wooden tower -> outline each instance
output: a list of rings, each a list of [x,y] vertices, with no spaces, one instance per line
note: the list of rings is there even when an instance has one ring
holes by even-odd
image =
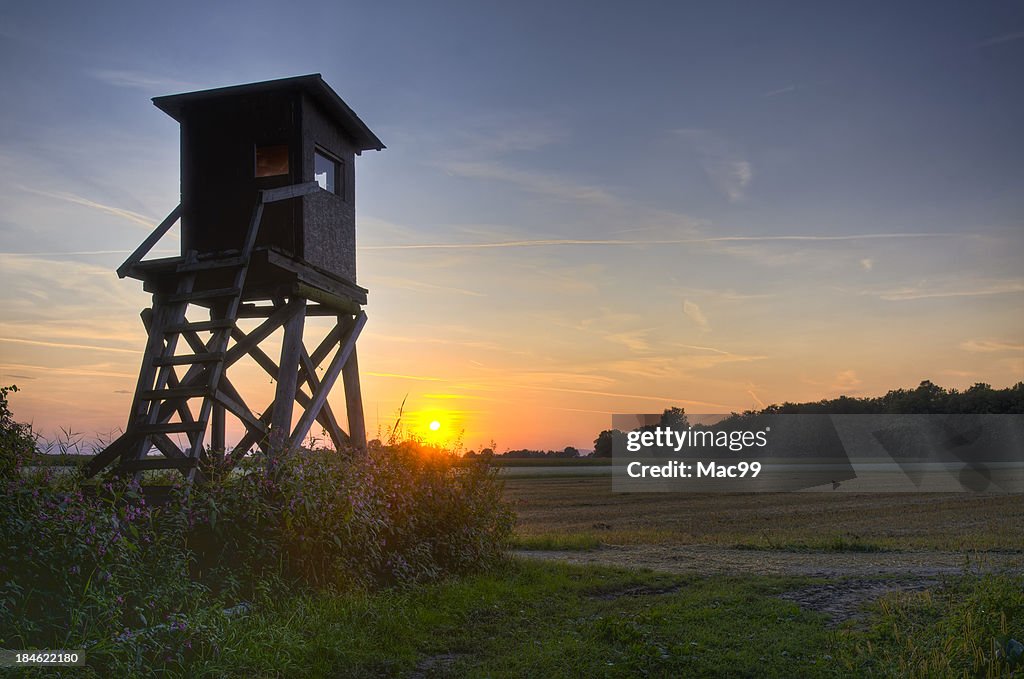
[[[201,464],[209,455],[229,466],[256,446],[265,454],[281,455],[301,444],[315,421],[321,424],[336,446],[365,447],[366,438],[355,344],[365,321],[367,290],[356,285],[354,157],[365,150],[385,148],[379,139],[318,74],[155,98],[154,104],[181,124],[181,202],[118,269],[117,276],[141,279],[153,305],[141,313],[149,335],[125,432],[91,460],[86,471],[91,475],[108,468],[119,474],[136,474],[152,469],[179,469],[189,480],[202,479]],[[274,400],[260,411],[254,410],[230,379],[230,367],[245,355],[250,357],[277,382]],[[144,260],[145,255],[179,219],[181,223],[181,256]],[[303,339],[306,317],[325,316],[337,319],[332,331],[310,350]],[[340,376],[344,387],[349,432],[344,432],[326,399]],[[279,361],[275,362],[259,345],[279,328],[284,328]],[[245,432],[229,451],[225,438],[227,414],[237,418]],[[238,320],[259,319],[256,329],[242,331]],[[295,403],[302,409],[297,425],[292,428]]]

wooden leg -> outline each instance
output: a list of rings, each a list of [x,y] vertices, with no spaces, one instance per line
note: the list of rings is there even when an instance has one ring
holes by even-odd
[[[366,450],[366,434],[359,376],[357,354],[354,346],[352,352],[343,368],[343,382],[345,394],[350,439],[352,444],[360,450]]]
[[[303,334],[305,315],[305,300],[302,300],[299,310],[284,324],[284,339],[282,345],[281,357],[278,365],[279,371],[275,399],[275,407],[271,423],[270,442],[271,456],[283,456],[289,454],[291,423],[296,391],[300,358],[303,347]]]
[[[310,404],[306,409],[291,435],[291,446],[295,447],[301,444],[313,423],[321,411],[327,397],[341,373],[343,367],[348,361],[354,350],[356,341],[366,321],[366,315],[360,312],[351,323],[348,330],[335,355],[322,378],[319,387],[312,396]]]
[[[225,408],[218,404],[214,404],[211,419],[211,435],[210,450],[218,454],[223,453],[225,449],[226,427]]]

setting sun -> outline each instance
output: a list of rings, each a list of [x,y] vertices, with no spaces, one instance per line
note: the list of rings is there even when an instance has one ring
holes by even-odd
[[[439,430],[441,426],[440,422],[436,420],[430,422],[429,427],[431,431],[435,431],[435,432]]]

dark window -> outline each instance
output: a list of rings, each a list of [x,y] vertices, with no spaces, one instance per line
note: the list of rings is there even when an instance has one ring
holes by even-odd
[[[343,166],[340,161],[321,152],[317,149],[314,154],[314,178],[318,185],[323,189],[344,197],[344,187]]]
[[[289,173],[288,145],[276,145],[274,146],[257,146],[255,153],[255,177],[268,177],[272,176],[285,175]]]

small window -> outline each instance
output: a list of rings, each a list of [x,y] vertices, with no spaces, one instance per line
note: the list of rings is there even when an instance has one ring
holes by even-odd
[[[255,154],[255,177],[266,177],[284,175],[289,173],[288,145],[276,145],[274,146],[257,146]]]
[[[323,189],[344,197],[343,193],[344,181],[341,162],[317,150],[314,153],[314,178],[318,185]]]

